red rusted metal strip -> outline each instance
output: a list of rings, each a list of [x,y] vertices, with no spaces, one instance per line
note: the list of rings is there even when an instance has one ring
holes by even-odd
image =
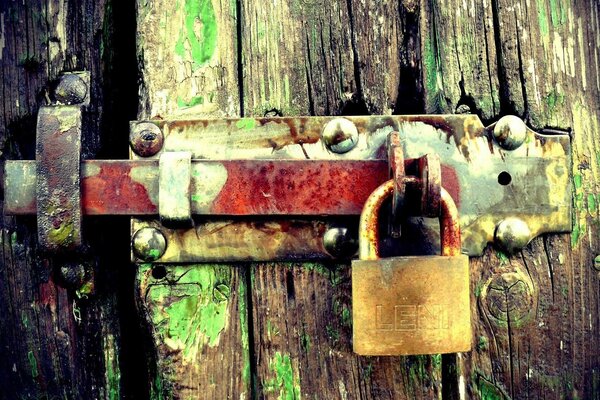
[[[366,200],[373,190],[388,179],[388,165],[386,160],[333,161],[329,160],[245,160],[212,161],[194,160],[192,167],[192,213],[198,215],[359,215]],[[83,213],[90,215],[158,215],[158,160],[91,160],[82,162],[81,192]],[[10,214],[34,214],[36,209],[35,188],[35,161],[6,161],[7,177],[5,200],[5,213]]]

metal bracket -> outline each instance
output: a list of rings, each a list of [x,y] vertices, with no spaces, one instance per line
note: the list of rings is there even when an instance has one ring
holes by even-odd
[[[360,211],[371,191],[390,177],[390,167],[398,175],[404,170],[420,175],[419,185],[425,204],[419,199],[420,213],[431,217],[436,213],[435,192],[440,182],[424,179],[441,175],[441,182],[455,200],[459,209],[463,248],[468,255],[480,255],[488,243],[495,241],[510,252],[522,247],[534,236],[548,232],[567,232],[571,229],[570,144],[569,135],[541,135],[529,129],[517,117],[505,117],[487,129],[475,115],[417,115],[407,116],[256,118],[174,121],[165,120],[132,122],[130,128],[131,160],[83,161],[81,168],[82,210],[84,214],[111,214],[136,216],[131,220],[135,260],[166,262],[303,260],[349,258],[354,255],[352,232],[356,230]],[[6,165],[5,212],[15,214],[35,213],[36,208],[36,166],[31,161],[8,161]],[[414,226],[435,239],[437,228],[421,220],[413,220]],[[405,204],[399,184],[394,204]],[[435,173],[436,164],[432,154],[437,154],[441,163],[440,173]]]

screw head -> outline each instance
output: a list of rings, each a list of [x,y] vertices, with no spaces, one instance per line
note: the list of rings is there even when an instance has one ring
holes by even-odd
[[[164,137],[162,131],[157,125],[147,122],[143,122],[135,125],[130,132],[130,145],[132,150],[138,155],[142,157],[149,157],[158,153],[162,148],[164,141]]]
[[[85,81],[81,77],[76,74],[66,74],[62,76],[55,90],[55,97],[57,101],[66,104],[74,104],[83,103],[88,93],[88,87]]]
[[[348,258],[353,256],[358,249],[358,244],[357,239],[347,227],[330,227],[325,233],[323,237],[323,243],[326,251],[334,258]]]
[[[322,132],[321,137],[327,148],[332,152],[340,154],[345,153],[353,149],[358,143],[359,136],[358,135],[358,131],[354,123],[347,119],[343,118],[335,118],[328,122],[325,126]]]
[[[501,118],[494,127],[493,132],[494,137],[499,145],[506,150],[514,150],[521,146],[527,136],[527,128],[524,122],[520,118],[510,115]]]
[[[508,253],[512,254],[520,250],[526,246],[531,239],[531,232],[525,221],[515,217],[508,217],[500,222],[496,227],[495,234],[495,243]]]
[[[144,261],[154,261],[160,258],[165,253],[166,247],[166,239],[163,233],[157,229],[152,227],[145,227],[136,231],[133,236],[132,243],[133,252],[136,257]]]

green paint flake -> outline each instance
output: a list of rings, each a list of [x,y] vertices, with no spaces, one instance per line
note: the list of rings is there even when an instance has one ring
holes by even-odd
[[[477,346],[478,350],[484,351],[488,349],[488,341],[487,337],[483,336],[480,336],[478,341],[478,345]]]
[[[593,193],[589,193],[587,197],[587,208],[589,213],[592,214],[596,214],[597,210],[597,204],[596,197]]]
[[[575,174],[573,178],[573,182],[575,186],[576,189],[578,189],[582,187],[582,175],[578,174]]]
[[[177,98],[177,104],[179,108],[184,108],[191,107],[204,104],[204,97],[202,96],[196,96],[191,99],[192,100],[186,101],[184,100],[180,97]]]
[[[550,7],[552,26],[557,27],[566,23],[566,8],[562,5],[560,0],[549,0]]]
[[[341,315],[342,325],[345,326],[350,327],[352,324],[352,318],[351,313],[348,307],[344,306],[342,309]]]
[[[541,0],[537,0],[536,3],[537,3],[538,19],[538,23],[540,27],[540,30],[543,36],[548,36],[549,34],[549,29],[548,18],[545,3],[546,5],[545,1]]]
[[[428,102],[427,107],[428,111],[437,111],[440,107],[439,97],[441,93],[439,93],[438,86],[439,63],[437,50],[437,46],[435,42],[435,38],[430,35],[425,38],[423,60],[425,79],[425,87],[427,92]]]
[[[175,46],[175,53],[182,57],[190,54],[192,62],[192,70],[195,71],[210,60],[215,51],[217,43],[217,28],[216,15],[212,4],[212,0],[185,0],[185,7],[184,29],[180,33],[179,38]]]
[[[509,263],[509,259],[507,255],[503,252],[499,250],[496,253],[497,256],[500,262],[500,265],[505,265]]]
[[[576,246],[578,244],[580,237],[583,232],[584,234],[586,230],[586,226],[584,224],[580,225],[574,221],[572,228],[571,237],[571,243],[572,247]]]
[[[174,349],[182,350],[184,359],[195,362],[196,355],[203,344],[213,348],[218,344],[220,333],[226,328],[228,317],[227,309],[229,294],[229,287],[224,282],[229,282],[231,272],[228,266],[194,265],[188,266],[176,265],[170,269],[170,275],[177,277],[177,284],[159,284],[152,286],[149,292],[150,300],[156,304],[154,308],[153,323],[156,327],[168,346]]]
[[[332,340],[334,346],[340,339],[340,334],[338,330],[333,327],[332,325],[328,324],[326,327],[326,331],[327,337],[331,340]]]
[[[34,378],[38,377],[39,374],[38,369],[37,360],[34,355],[33,351],[29,351],[28,354],[28,359],[30,366],[33,379]]]
[[[369,364],[363,370],[363,372],[365,380],[369,380],[373,372],[373,366],[371,362],[369,362]]]
[[[274,374],[273,378],[268,379],[263,382],[263,389],[265,393],[278,393],[278,400],[291,400],[300,399],[301,397],[298,371],[293,369],[291,359],[287,354],[283,355],[279,352],[276,352],[274,356],[270,361],[269,366],[270,371]]]
[[[487,380],[480,378],[477,383],[479,384],[477,385],[479,392],[481,400],[505,400],[509,398],[504,395],[501,389],[497,387],[491,382]]]
[[[27,315],[24,310],[23,312],[22,310],[21,317],[22,323],[23,325],[26,329],[29,328],[29,320]]]
[[[236,122],[236,127],[239,129],[246,130],[250,130],[255,128],[256,124],[256,120],[253,118],[243,118]]]

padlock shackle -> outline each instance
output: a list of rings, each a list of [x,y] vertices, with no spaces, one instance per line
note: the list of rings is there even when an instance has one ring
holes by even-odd
[[[461,253],[461,239],[459,217],[457,208],[451,195],[442,187],[440,193],[441,214],[439,219],[440,221],[440,233],[441,255],[444,256],[459,256]]]
[[[359,230],[359,259],[364,260],[375,260],[380,258],[378,227],[379,213],[381,206],[386,199],[391,196],[394,190],[394,180],[392,179],[387,181],[374,190],[365,203],[360,217]],[[443,188],[441,188],[440,197],[441,208],[440,223],[440,239],[442,256],[457,256],[461,254],[461,249],[460,228],[457,208],[450,194]]]

